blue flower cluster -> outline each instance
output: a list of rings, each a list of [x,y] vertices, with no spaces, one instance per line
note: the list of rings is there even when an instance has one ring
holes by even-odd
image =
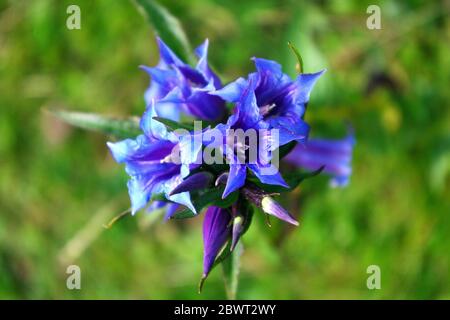
[[[310,128],[304,118],[311,91],[324,71],[310,74],[299,74],[294,80],[285,74],[277,62],[259,58],[253,58],[256,70],[245,78],[240,78],[224,86],[219,78],[207,64],[208,40],[195,50],[198,61],[195,68],[184,62],[158,37],[160,60],[155,67],[141,67],[151,76],[151,84],[145,93],[146,109],[139,123],[143,133],[136,138],[115,142],[107,142],[115,161],[125,164],[125,170],[129,176],[128,187],[133,214],[147,206],[149,211],[166,206],[166,219],[171,218],[185,206],[195,215],[205,189],[221,189],[221,206],[214,202],[209,203],[205,213],[203,229],[204,247],[204,262],[203,279],[208,275],[217,257],[228,244],[232,251],[250,223],[253,203],[265,213],[297,226],[297,220],[272,198],[273,194],[265,187],[270,186],[290,191],[290,186],[278,170],[270,173],[266,170],[276,151],[287,145],[294,146],[284,159],[307,170],[322,169],[331,176],[333,185],[346,185],[351,173],[351,160],[354,141],[353,134],[342,140],[308,139]],[[184,134],[168,128],[161,118],[180,124],[185,117],[208,122],[209,127],[201,131],[185,130]],[[203,163],[199,156],[205,149],[217,147],[215,158],[229,160],[218,164]],[[245,133],[251,130],[259,133],[256,140],[250,142],[248,138],[237,139],[229,133],[240,131]],[[258,149],[254,160],[249,162],[248,155],[254,148]],[[215,129],[215,140],[204,138]],[[199,144],[187,143],[201,135]],[[174,161],[174,155],[178,155],[180,161]],[[223,200],[232,199],[229,203]]]

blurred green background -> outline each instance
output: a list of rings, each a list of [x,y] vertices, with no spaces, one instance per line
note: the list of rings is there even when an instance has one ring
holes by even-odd
[[[207,36],[210,40],[210,61],[227,82],[254,69],[250,56],[279,60],[288,74],[295,75],[295,59],[286,44],[290,40],[301,50],[307,72],[328,68],[312,95],[306,119],[313,125],[312,136],[339,137],[345,135],[345,122],[351,122],[357,137],[351,184],[346,189],[329,189],[325,175],[306,181],[289,201],[291,212],[300,215],[301,227],[293,228],[272,219],[272,229],[264,225],[264,217],[258,215],[244,239],[245,250],[243,258],[238,298],[273,299],[347,298],[368,299],[450,298],[450,112],[450,40],[449,1],[398,1],[196,0],[184,1],[160,1],[181,21],[192,44],[200,44]],[[167,299],[225,298],[220,269],[213,271],[201,296],[196,292],[202,264],[201,217],[179,222],[152,221],[152,216],[144,213],[125,218],[107,231],[101,226],[129,206],[124,168],[113,161],[105,145],[106,137],[70,127],[42,110],[60,108],[117,115],[140,115],[144,109],[143,94],[149,82],[147,75],[137,69],[140,64],[154,65],[158,60],[154,32],[130,1],[82,0],[0,0],[0,298],[53,299],[120,298]],[[66,289],[66,267],[71,264],[80,265],[82,290]],[[382,16],[382,30],[366,29],[368,4],[379,4]],[[81,7],[81,30],[67,30],[66,9],[70,3]],[[381,267],[381,290],[367,290],[367,267],[373,264]]]

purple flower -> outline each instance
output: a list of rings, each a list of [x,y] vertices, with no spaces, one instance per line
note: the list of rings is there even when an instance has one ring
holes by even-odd
[[[152,81],[150,86],[145,93],[145,101],[148,106],[153,99],[156,102],[155,107],[158,114],[162,117],[173,120],[179,120],[180,111],[203,120],[218,120],[223,117],[225,110],[225,104],[223,100],[216,96],[208,95],[209,92],[221,88],[221,82],[217,75],[211,70],[207,62],[208,44],[208,39],[194,51],[199,59],[195,68],[194,68],[180,60],[170,48],[159,38],[157,38],[160,54],[160,60],[156,67],[141,66],[150,76]]]
[[[331,183],[332,186],[344,186],[348,184],[352,169],[351,166],[353,147],[355,143],[355,139],[353,133],[350,133],[346,138],[338,140],[316,139],[309,139],[304,145],[299,144],[283,159],[290,163],[312,171],[324,166],[324,172],[325,172],[332,176]]]
[[[289,212],[284,209],[279,203],[274,200],[269,196],[266,196],[262,198],[261,202],[261,206],[262,210],[266,213],[274,216],[280,219],[296,226],[300,225],[299,224],[289,213]]]
[[[300,74],[293,82],[288,75],[282,72],[281,67],[277,62],[259,58],[252,58],[256,66],[257,72],[249,74],[248,79],[240,78],[221,89],[211,93],[221,97],[226,101],[235,103],[241,101],[245,91],[252,87],[256,100],[256,104],[258,112],[264,121],[268,123],[269,128],[276,128],[280,130],[280,140],[279,145],[283,145],[293,140],[305,140],[309,131],[309,126],[303,119],[304,115],[311,91],[318,78],[323,74],[325,70],[311,74]]]
[[[273,168],[270,163],[272,152],[280,146],[279,142],[274,132],[270,128],[269,124],[265,121],[259,110],[255,93],[256,81],[250,80],[247,87],[242,93],[236,103],[233,114],[229,118],[226,124],[219,124],[214,130],[219,130],[224,138],[222,147],[229,162],[229,171],[225,188],[223,198],[227,197],[231,193],[244,186],[248,169],[262,182],[266,184],[280,185],[285,187],[289,187],[282,177],[278,170],[268,170],[269,167]],[[252,143],[245,139],[235,139],[237,135],[232,135],[230,130],[237,132],[240,130],[245,133],[254,133],[255,141]],[[247,156],[249,153],[255,155],[253,158]]]
[[[251,184],[242,189],[242,193],[246,199],[254,204],[267,214],[277,217],[277,218],[294,225],[297,226],[299,225],[298,221],[293,217],[277,202],[272,198],[270,194]]]
[[[130,178],[128,182],[128,189],[131,201],[132,214],[145,207],[153,195],[160,194],[164,194],[167,199],[175,203],[185,205],[195,213],[195,209],[191,202],[189,192],[183,192],[171,195],[171,191],[175,189],[189,173],[190,168],[189,165],[177,163],[171,159],[172,154],[179,148],[178,139],[172,132],[168,132],[165,126],[152,118],[157,115],[154,104],[151,104],[146,112],[148,116],[146,121],[141,122],[141,127],[144,133],[135,139],[128,139],[114,143],[110,142],[107,143],[115,160],[120,163],[125,163],[125,168]],[[156,207],[162,205],[157,202]]]
[[[211,206],[206,210],[203,225],[203,239],[204,247],[203,270],[202,278],[206,278],[212,267],[217,256],[224,247],[231,236],[232,229],[230,225],[231,218],[231,214],[225,209],[213,206]]]

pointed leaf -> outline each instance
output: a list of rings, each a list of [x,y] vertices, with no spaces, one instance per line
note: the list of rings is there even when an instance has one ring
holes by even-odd
[[[136,117],[132,117],[121,119],[103,115],[91,113],[77,112],[62,110],[50,110],[50,113],[70,124],[77,127],[88,130],[95,131],[120,138],[133,138],[141,133],[139,126],[139,119]]]
[[[212,205],[223,208],[227,208],[237,201],[238,196],[238,192],[234,192],[224,199],[222,199],[222,195],[224,187],[214,188],[200,193],[196,195],[191,197],[191,200],[198,212],[199,212],[208,206]],[[197,215],[189,209],[185,207],[185,209],[173,215],[171,218],[176,219],[180,219],[191,218]]]
[[[179,21],[164,7],[153,0],[135,0],[133,1],[146,18],[147,18],[154,28],[156,32],[171,49],[180,57],[187,62],[192,62],[193,60],[192,51],[185,33]]]
[[[324,165],[318,169],[310,172],[298,171],[291,173],[285,179],[287,183],[290,187],[286,188],[280,186],[274,185],[264,184],[260,182],[257,178],[251,176],[250,180],[263,190],[269,193],[280,193],[289,192],[295,189],[300,183],[306,179],[311,178],[321,173],[325,167]]]
[[[282,159],[287,155],[294,149],[297,144],[297,141],[292,141],[286,144],[281,146],[278,151],[279,153],[279,159]]]
[[[168,119],[160,117],[153,117],[153,119],[163,124],[167,127],[168,130],[173,131],[179,129],[184,129],[189,131],[193,131],[194,127],[191,124],[181,123]]]

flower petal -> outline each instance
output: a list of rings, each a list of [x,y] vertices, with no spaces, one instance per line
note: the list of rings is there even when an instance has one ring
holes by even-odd
[[[185,65],[177,56],[163,41],[160,37],[157,37],[157,43],[159,48],[161,59],[161,64],[164,65],[172,65],[181,66]]]
[[[221,97],[224,101],[235,103],[235,102],[239,101],[240,98],[246,87],[247,89],[248,85],[248,81],[241,77],[225,86],[222,89],[210,92],[210,94],[215,95]]]
[[[170,192],[170,196],[171,195],[177,194],[183,192],[187,192],[204,188],[206,187],[212,182],[213,176],[211,173],[207,172],[198,172],[188,177],[177,186]]]
[[[203,239],[204,247],[203,270],[203,278],[206,278],[210,271],[218,254],[230,237],[231,227],[230,229],[229,224],[231,217],[230,213],[225,209],[213,206],[211,206],[206,210],[203,225]]]
[[[350,133],[346,138],[338,140],[318,139],[310,139],[304,144],[297,145],[284,159],[288,162],[304,168],[308,170],[315,170],[324,165],[324,172],[332,176],[331,182],[332,186],[345,186],[348,182],[352,171],[351,164],[353,148],[355,141],[353,133]]]
[[[306,103],[309,101],[310,93],[312,90],[319,77],[327,70],[325,69],[316,73],[306,74],[299,74],[295,82],[295,83],[297,87],[297,90],[295,94],[295,99],[297,103]]]
[[[261,203],[262,209],[265,213],[272,215],[282,220],[297,226],[299,225],[298,221],[295,220],[279,203],[274,200],[269,196],[267,196],[263,198]]]
[[[219,88],[222,86],[219,78],[210,68],[207,61],[208,51],[209,41],[207,38],[202,45],[195,49],[195,52],[199,59],[196,69],[200,71],[207,80],[210,81],[212,80],[215,87],[215,88]]]
[[[289,186],[285,181],[279,171],[275,172],[277,173],[272,173],[272,170],[266,170],[272,174],[265,173],[264,168],[264,167],[257,164],[248,164],[249,169],[253,172],[262,183],[273,185],[279,185],[284,187],[289,188]]]
[[[225,198],[231,193],[240,188],[245,184],[246,174],[246,166],[242,164],[230,164],[230,169],[228,177],[226,186],[224,192],[222,196],[223,200]]]

